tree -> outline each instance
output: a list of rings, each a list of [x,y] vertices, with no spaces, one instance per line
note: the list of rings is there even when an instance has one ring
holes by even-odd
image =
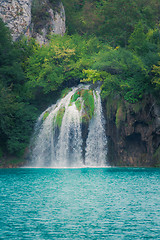
[[[11,39],[10,31],[9,30],[5,25],[1,19],[0,20],[0,81],[5,87],[9,87],[12,86],[12,88],[16,88],[18,90],[21,86],[24,80],[24,75],[23,71],[21,67],[20,60],[20,51],[15,48],[13,43]]]
[[[134,27],[138,22],[142,21],[144,24],[146,29],[149,28],[154,28],[155,24],[159,24],[160,18],[160,4],[159,0],[140,0],[96,0],[63,0],[66,12],[67,25],[68,33],[71,34],[77,33],[82,34],[94,34],[101,39],[108,42],[114,47],[118,45],[124,47],[128,45],[128,41],[130,34],[134,31]]]
[[[158,62],[158,65],[153,65],[153,70],[151,71],[155,74],[154,75],[153,81],[152,81],[155,86],[157,90],[160,90],[160,62]]]
[[[87,38],[86,39],[77,35],[69,36],[66,35],[62,37],[60,36],[52,36],[49,44],[38,48],[35,50],[33,55],[29,58],[26,64],[27,66],[27,73],[28,81],[26,84],[29,93],[32,93],[32,97],[36,97],[36,91],[46,94],[57,91],[62,87],[70,87],[78,84],[83,77],[82,70],[87,68],[91,65],[92,60],[91,56],[101,48],[101,44],[95,37]]]
[[[93,82],[98,81],[102,81],[102,95],[105,99],[106,96],[117,94],[121,95],[126,100],[133,103],[137,101],[142,98],[144,93],[148,90],[150,83],[148,80],[148,73],[143,62],[140,57],[137,56],[131,52],[127,50],[120,48],[113,48],[107,47],[105,52],[104,49],[100,51],[94,59],[95,61],[92,66],[92,70],[85,71],[86,75],[86,81],[91,81]]]
[[[18,43],[12,43],[11,36],[9,30],[0,19],[0,149],[9,154],[14,154],[19,155],[23,153],[26,146],[28,145],[30,136],[31,135],[34,123],[37,116],[37,109],[28,103],[24,101],[24,91],[25,75],[23,71],[22,65],[22,59],[24,60],[26,58],[25,54],[27,54],[29,49],[26,44],[25,52],[21,50],[22,45],[18,47]]]

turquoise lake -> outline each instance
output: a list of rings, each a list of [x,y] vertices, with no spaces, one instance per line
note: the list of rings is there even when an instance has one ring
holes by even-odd
[[[123,239],[127,240],[136,239],[160,239],[160,169],[116,168],[83,168],[81,169],[0,169],[0,184],[1,188],[0,195],[0,239],[26,239],[30,240],[45,239],[105,239],[110,240]]]

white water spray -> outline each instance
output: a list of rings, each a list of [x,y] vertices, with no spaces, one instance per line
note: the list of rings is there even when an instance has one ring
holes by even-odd
[[[107,141],[105,133],[104,123],[104,119],[103,115],[102,110],[101,100],[99,91],[93,92],[94,95],[95,109],[94,117],[91,120],[89,127],[89,132],[86,145],[85,164],[88,166],[104,166],[106,161],[107,151]]]
[[[100,95],[99,91],[93,91],[95,109],[94,110],[94,115],[89,122],[88,135],[87,140],[82,138],[82,120],[84,112],[84,102],[83,98],[79,97],[78,100],[81,105],[81,109],[77,109],[75,102],[71,100],[77,91],[83,91],[89,87],[76,87],[63,98],[54,105],[47,109],[39,118],[36,125],[36,137],[34,141],[32,152],[32,166],[37,167],[72,167],[95,166],[106,166],[107,144],[107,140],[105,135],[104,120],[102,110]],[[55,127],[58,114],[61,109],[63,109],[63,116],[61,116],[61,124],[59,127]],[[85,152],[85,158],[83,159],[82,155],[84,145],[86,146]],[[46,119],[43,119],[47,111],[48,115]],[[86,140],[86,144],[82,143]]]

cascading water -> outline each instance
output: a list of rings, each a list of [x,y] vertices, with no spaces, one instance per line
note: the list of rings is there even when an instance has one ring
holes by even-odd
[[[85,160],[85,164],[91,166],[101,166],[105,165],[107,152],[107,141],[104,126],[104,117],[103,117],[101,101],[100,95],[98,91],[94,92],[93,91],[95,107],[94,116],[91,120],[89,127],[89,132],[87,140],[86,149]]]
[[[57,145],[57,150],[56,159],[59,163],[58,166],[81,166],[82,164],[82,140],[80,123],[80,113],[77,109],[74,102],[72,106],[66,106],[66,108],[62,123],[60,130],[59,139]],[[54,161],[53,164],[54,166]]]
[[[31,154],[32,162],[32,166],[37,167],[72,167],[95,166],[106,166],[107,146],[107,139],[105,134],[104,123],[100,94],[99,90],[90,90],[88,86],[80,87],[74,88],[63,98],[54,105],[48,108],[39,118],[36,125],[34,141],[33,141]],[[84,135],[83,125],[87,126],[87,131]],[[86,134],[86,138],[81,137]]]

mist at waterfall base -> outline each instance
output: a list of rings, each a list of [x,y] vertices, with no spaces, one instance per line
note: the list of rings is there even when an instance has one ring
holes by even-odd
[[[95,168],[63,169],[43,168],[29,168],[27,169],[0,169],[0,182],[1,186],[0,197],[0,207],[1,211],[0,220],[0,239],[32,240],[73,239],[84,239],[131,240],[152,239],[156,240],[159,239],[160,227],[160,210],[159,206],[160,200],[160,169],[114,168]]]
[[[34,137],[32,141],[31,162],[31,167],[82,167],[86,166],[91,167],[95,166],[98,167],[107,166],[107,140],[105,132],[105,122],[103,114],[99,88],[96,90],[92,90],[87,86],[79,86],[73,88],[68,94],[43,112],[39,118],[36,125]]]

